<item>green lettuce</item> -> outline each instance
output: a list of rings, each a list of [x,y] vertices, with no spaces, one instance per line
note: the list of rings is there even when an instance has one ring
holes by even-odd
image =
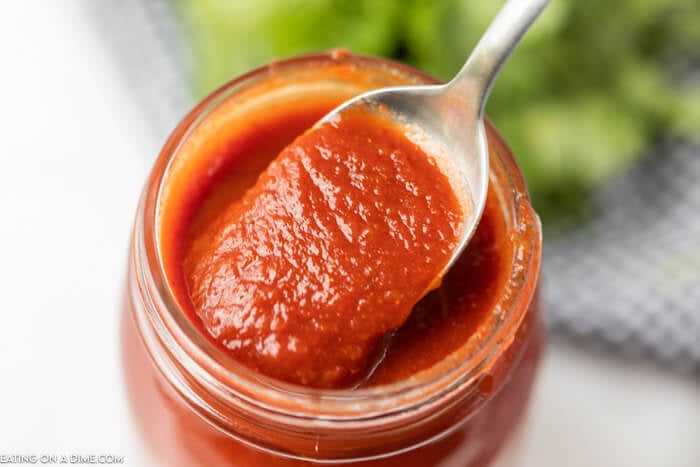
[[[664,137],[697,138],[700,131],[700,45],[700,4],[695,0],[554,0],[524,39],[504,69],[493,90],[486,112],[512,147],[525,174],[537,209],[547,222],[582,215],[591,190],[614,177],[636,160],[649,145]],[[449,79],[459,68],[502,3],[482,0],[253,0],[176,0],[176,11],[190,40],[193,60],[191,78],[195,97],[201,97],[231,77],[276,58],[342,46],[356,52],[396,58],[416,66],[443,79]]]

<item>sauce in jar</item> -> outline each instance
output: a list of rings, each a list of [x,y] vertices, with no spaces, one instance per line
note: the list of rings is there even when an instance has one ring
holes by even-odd
[[[401,128],[381,114],[353,108],[335,122],[327,122],[304,133],[276,157],[245,195],[214,214],[209,224],[188,235],[183,263],[185,278],[194,312],[211,337],[236,360],[267,375],[298,384],[316,387],[345,387],[366,378],[382,350],[381,337],[401,326],[425,292],[436,287],[460,236],[462,210],[450,183],[435,161],[405,135]],[[236,150],[237,137],[229,141],[228,157],[246,158]],[[226,185],[219,188],[225,198]]]
[[[488,125],[492,172],[486,208],[478,228],[467,249],[437,287],[412,308],[382,347],[383,358],[372,374],[357,387],[338,390],[316,389],[308,386],[340,386],[356,383],[351,374],[323,376],[334,350],[333,344],[315,342],[309,380],[295,377],[296,361],[271,368],[230,353],[232,349],[211,330],[214,314],[199,313],[207,295],[197,298],[197,265],[222,238],[222,218],[241,216],[241,200],[258,196],[272,161],[286,146],[339,103],[368,89],[390,85],[431,81],[422,74],[392,62],[349,55],[329,54],[290,60],[257,71],[227,85],[198,106],[179,126],[158,159],[137,216],[123,328],[124,366],[131,403],[148,446],[165,465],[298,466],[312,464],[314,460],[337,460],[363,466],[487,466],[502,453],[513,437],[526,406],[544,335],[536,295],[541,242],[539,227],[517,167],[498,134]],[[430,286],[420,283],[411,287],[420,296]]]

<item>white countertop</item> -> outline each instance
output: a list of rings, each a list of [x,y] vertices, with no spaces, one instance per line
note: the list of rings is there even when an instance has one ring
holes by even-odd
[[[78,1],[48,1],[3,2],[0,8],[0,129],[0,287],[3,305],[0,320],[0,455],[35,454],[113,454],[125,456],[126,465],[143,465],[125,405],[118,356],[118,314],[129,230],[138,195],[152,160],[162,142],[154,140],[147,121],[101,41],[96,36]],[[599,467],[700,467],[700,383],[642,365],[589,354],[556,342],[550,346],[538,384],[521,466],[531,467]]]

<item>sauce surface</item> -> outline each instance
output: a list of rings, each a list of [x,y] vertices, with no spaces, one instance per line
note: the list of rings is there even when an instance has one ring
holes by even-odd
[[[217,221],[229,206],[241,200],[280,152],[324,115],[343,101],[369,89],[360,70],[346,67],[324,69],[329,76],[337,73],[341,82],[351,80],[358,85],[319,91],[314,74],[310,74],[308,86],[303,79],[297,78],[293,94],[277,90],[276,84],[255,86],[235,99],[224,100],[183,142],[164,182],[158,213],[158,230],[160,254],[170,288],[178,303],[201,333],[226,353],[231,352],[208,331],[206,324],[197,312],[188,290],[184,261],[197,239],[211,234]],[[372,386],[404,380],[448,358],[479,332],[482,324],[492,312],[507,284],[513,250],[499,196],[490,188],[482,219],[466,250],[442,280],[441,285],[418,302],[406,322],[382,342],[385,357],[367,381],[357,374],[361,386]],[[332,345],[318,353],[333,353]],[[376,354],[368,357],[373,362]]]
[[[183,274],[194,311],[208,334],[236,360],[258,371],[281,380],[316,387],[342,387],[362,381],[384,350],[379,339],[403,324],[420,298],[435,286],[458,240],[463,212],[446,176],[438,169],[437,164],[385,117],[357,109],[344,114],[342,118],[309,131],[280,153],[242,197],[209,209],[209,222],[193,234],[183,253]]]

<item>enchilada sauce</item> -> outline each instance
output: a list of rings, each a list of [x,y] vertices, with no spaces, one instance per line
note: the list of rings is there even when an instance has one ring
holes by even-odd
[[[333,355],[341,345],[321,337],[303,321],[298,303],[282,322],[262,307],[267,293],[282,295],[283,287],[269,286],[265,274],[247,276],[257,317],[247,329],[241,314],[218,304],[245,302],[232,291],[238,280],[224,272],[239,263],[264,271],[274,270],[275,282],[289,271],[270,262],[269,243],[293,224],[259,226],[308,207],[304,200],[326,201],[293,167],[303,167],[299,159],[272,163],[287,146],[339,103],[374,87],[430,81],[420,73],[383,60],[355,57],[337,59],[335,54],[273,64],[233,83],[204,101],[185,117],[158,159],[146,193],[155,197],[138,211],[146,223],[155,222],[157,243],[137,224],[123,317],[122,350],[129,399],[147,445],[164,465],[301,466],[335,458],[359,466],[487,466],[509,446],[523,418],[544,339],[540,306],[536,295],[540,237],[519,172],[506,145],[488,123],[492,172],[485,210],[470,243],[436,288],[410,310],[396,308],[397,317],[365,314],[357,325],[344,323],[358,318],[345,307],[333,314],[325,307],[315,319],[339,328],[353,325],[367,336],[407,320],[373,344],[350,335],[351,342],[362,342],[357,358],[336,359]],[[240,410],[247,395],[248,377],[229,364],[223,369],[205,359],[192,366],[184,354],[199,358],[205,354],[192,351],[190,337],[181,340],[180,326],[192,324],[202,337],[254,370],[304,384],[337,387],[363,385],[374,390],[355,394],[363,407],[381,403],[388,413],[372,421],[372,430],[360,433],[353,423],[345,434],[339,426],[327,428],[324,419],[346,413],[326,404],[319,419],[305,420],[315,392],[298,390],[304,397],[297,402],[272,384],[273,394],[282,394],[282,403],[261,393],[252,410]],[[461,384],[452,386],[437,400],[445,409],[415,417],[400,433],[396,431],[395,409],[406,401],[396,396],[395,387],[408,387],[412,393],[424,383],[438,383],[454,369]],[[323,226],[336,227],[332,252],[337,263],[350,262],[353,245],[344,236],[333,214],[339,213],[354,235],[365,224],[341,210],[344,191],[335,194],[335,209],[326,208]],[[256,356],[257,347],[234,344],[236,339],[257,339],[274,334],[279,347],[277,357]],[[315,343],[300,375],[293,369],[300,356],[287,352],[292,335]],[[168,317],[171,304],[178,320],[182,309],[190,323],[178,323],[176,334],[156,327],[158,316]],[[170,290],[158,293],[167,308],[152,302],[148,268],[163,268],[154,284]],[[304,430],[280,429],[277,416],[298,414]],[[284,241],[301,248],[301,259],[312,255],[309,245],[323,243],[313,236],[302,246],[302,236]],[[249,256],[226,256],[227,247],[237,238]],[[405,257],[393,266],[408,267],[411,274],[421,272],[415,257]],[[262,189],[266,186],[286,189],[291,196],[278,201]],[[435,392],[420,393],[420,407],[436,404]],[[369,260],[377,253],[359,255],[377,272],[388,271]],[[218,281],[223,288],[206,291],[202,284]],[[349,282],[335,290],[349,298]],[[324,174],[322,160],[309,166]],[[314,296],[292,288],[296,298]],[[225,394],[213,383],[230,383]],[[367,157],[380,145],[367,143]],[[318,260],[317,272],[330,268]],[[507,337],[486,346],[491,337]],[[238,329],[261,332],[239,333]]]
[[[346,387],[364,381],[385,353],[390,333],[405,323],[419,299],[436,286],[461,234],[463,209],[450,184],[433,157],[411,141],[398,126],[379,113],[353,109],[335,121],[323,124],[301,135],[275,158],[240,198],[217,202],[217,208],[208,210],[209,221],[192,231],[183,249],[182,270],[192,310],[209,336],[233,358],[254,370],[284,381],[315,387],[330,388]]]

